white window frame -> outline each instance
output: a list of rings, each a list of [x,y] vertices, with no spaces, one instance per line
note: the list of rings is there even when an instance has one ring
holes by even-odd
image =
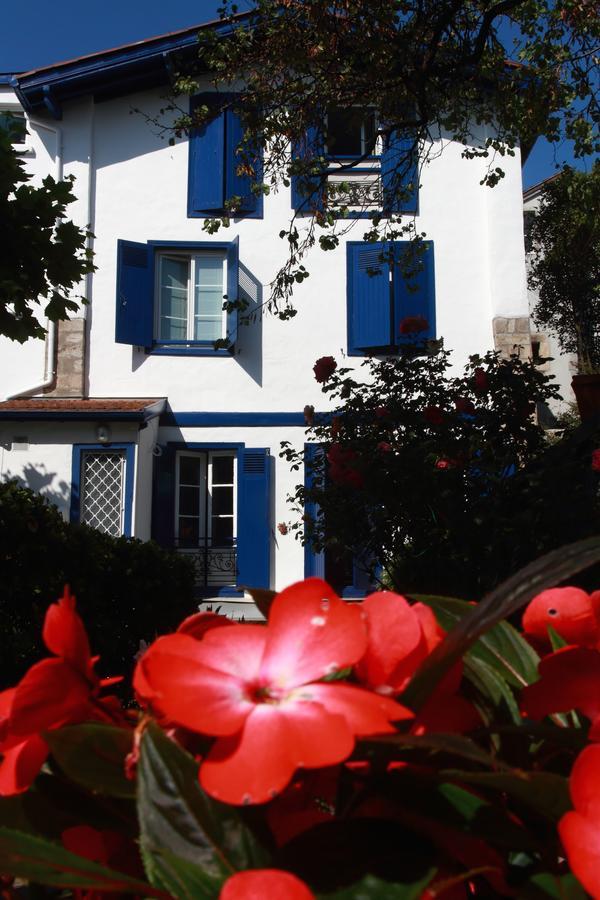
[[[31,150],[31,136],[29,130],[29,121],[27,115],[19,104],[4,101],[0,103],[0,114],[8,113],[24,119],[26,130],[25,141],[18,143],[13,143],[12,146],[16,153],[21,154],[29,153]]]
[[[227,255],[224,251],[210,249],[190,251],[176,249],[172,250],[164,249],[157,252],[157,263],[155,267],[154,310],[154,340],[157,345],[201,346],[212,346],[215,340],[199,340],[194,337],[195,329],[195,289],[197,272],[201,266],[202,260],[218,257],[222,262],[222,294],[224,306],[227,289],[228,270]],[[164,259],[175,259],[179,261],[187,261],[188,265],[187,290],[187,325],[186,338],[178,340],[167,340],[160,337],[161,309],[161,283],[162,263]],[[227,311],[222,308],[221,317],[221,333],[218,339],[225,339],[227,335]]]
[[[212,470],[212,461],[218,457],[227,457],[233,459],[233,479],[232,483],[233,503],[233,513],[221,516],[225,518],[231,518],[233,526],[232,531],[232,547],[237,543],[237,491],[238,479],[237,456],[236,451],[226,450],[204,450],[185,449],[176,452],[175,503],[175,513],[174,532],[176,543],[179,543],[179,512],[181,480],[180,475],[181,469],[179,460],[183,457],[189,457],[200,458],[200,483],[198,487],[200,492],[199,515],[199,547],[205,539],[212,540],[212,489],[213,485]],[[207,522],[208,534],[202,536],[202,527]]]

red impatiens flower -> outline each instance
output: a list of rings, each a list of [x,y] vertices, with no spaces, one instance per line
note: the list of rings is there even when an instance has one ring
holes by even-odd
[[[565,814],[559,822],[558,829],[571,869],[588,893],[594,898],[600,898],[600,745],[596,744],[585,748],[577,759],[572,770],[569,783],[571,796],[575,809]]]
[[[314,365],[313,369],[317,382],[322,383],[326,382],[336,370],[337,366],[336,360],[331,356],[326,356],[318,359]]]
[[[522,623],[525,635],[538,640],[549,646],[548,627],[552,627],[568,644],[586,647],[598,647],[600,643],[600,590],[590,595],[576,587],[562,587],[549,589],[540,593],[529,603],[524,612]]]
[[[442,411],[438,406],[431,405],[424,408],[423,413],[423,417],[428,424],[433,425],[441,425],[444,420],[444,415]]]
[[[414,334],[426,331],[429,329],[429,324],[427,319],[419,314],[415,316],[407,316],[402,319],[399,324],[399,334],[404,335]]]
[[[314,895],[304,883],[294,875],[285,871],[273,869],[265,869],[261,870],[249,870],[236,873],[226,881],[219,896],[219,900],[268,900],[311,900],[315,900]]]
[[[43,638],[47,648],[56,656],[33,665],[15,688],[0,693],[0,754],[4,755],[0,768],[0,795],[10,795],[26,790],[37,774],[49,751],[41,735],[45,731],[93,719],[114,722],[114,698],[99,699],[97,695],[101,688],[121,679],[100,680],[94,671],[94,664],[84,626],[75,610],[75,599],[66,586],[62,598],[47,610],[43,630]]]
[[[593,722],[588,735],[591,740],[600,740],[600,653],[596,650],[580,647],[565,647],[541,659],[538,668],[540,680],[524,688],[521,695],[521,707],[523,714],[535,719],[540,719],[550,714],[566,712],[573,709],[579,710]]]
[[[600,472],[600,447],[592,452],[591,462],[591,466],[592,470],[596,472]]]
[[[263,803],[274,797],[288,784],[297,768],[317,768],[342,762],[353,750],[355,737],[395,731],[390,722],[411,717],[409,710],[389,699],[342,682],[322,683],[322,677],[355,664],[365,652],[367,642],[366,629],[360,610],[341,601],[324,581],[309,578],[282,591],[271,605],[268,626],[244,624],[208,631],[199,643],[183,633],[166,636],[155,642],[138,663],[145,688],[149,689],[161,713],[172,723],[218,738],[200,768],[200,783],[211,796],[232,804]]]

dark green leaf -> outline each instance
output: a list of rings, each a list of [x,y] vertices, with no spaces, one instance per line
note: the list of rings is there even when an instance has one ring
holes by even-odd
[[[568,645],[568,643],[565,639],[561,637],[555,629],[548,625],[547,630],[548,634],[553,651],[556,651]]]
[[[74,781],[92,791],[116,797],[131,798],[135,796],[135,783],[125,777],[125,757],[131,751],[133,731],[102,724],[83,724],[63,728],[45,733],[44,737],[51,749],[53,755],[63,772]]]
[[[526,884],[519,886],[519,896],[524,900],[560,900],[586,900],[587,895],[575,877],[571,874],[559,876],[548,873],[541,873],[534,875]]]
[[[509,772],[489,772],[481,773],[445,770],[440,773],[441,777],[503,792],[523,802],[535,812],[555,822],[570,809],[572,805],[569,798],[568,781],[565,777],[553,773],[543,772],[527,772],[516,770]]]
[[[387,746],[396,757],[398,748],[428,751],[433,754],[440,753],[459,757],[482,765],[486,768],[494,767],[496,769],[503,765],[500,761],[484,751],[473,741],[465,736],[453,734],[432,733],[423,735],[399,734],[384,735],[366,738],[360,741],[360,753],[364,750],[376,752]]]
[[[0,871],[16,877],[48,885],[138,894],[147,897],[168,897],[169,895],[152,887],[145,882],[108,868],[69,852],[59,845],[46,839],[6,828],[0,826]]]
[[[424,890],[431,882],[436,873],[436,869],[430,869],[425,876],[410,884],[391,883],[369,875],[353,886],[341,890],[334,893],[320,894],[321,900],[417,900],[421,897]]]
[[[465,676],[475,687],[482,697],[496,714],[492,717],[496,719],[499,710],[508,715],[517,725],[521,720],[518,706],[511,689],[502,676],[491,666],[476,657],[467,655],[465,659],[464,672]]]
[[[488,631],[501,620],[519,610],[537,594],[543,590],[561,583],[567,578],[600,561],[600,540],[595,536],[554,550],[521,569],[484,597],[482,601],[472,609],[435,649],[420,668],[402,697],[402,701],[414,709],[420,708],[448,669],[467,651],[480,636]]]

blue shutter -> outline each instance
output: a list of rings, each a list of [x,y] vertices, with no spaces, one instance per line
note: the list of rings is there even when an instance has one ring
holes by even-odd
[[[270,457],[267,449],[243,449],[238,460],[238,547],[237,556],[238,578],[237,582],[239,586],[270,588],[271,523],[270,508]]]
[[[168,548],[173,548],[175,544],[175,491],[176,479],[175,474],[176,454],[173,446],[168,444],[162,448],[162,454],[154,458],[154,469],[152,505],[152,538],[162,546]]]
[[[392,311],[389,261],[380,261],[381,254],[387,252],[389,245],[382,243],[348,242],[347,247],[347,256],[348,271],[347,278],[348,300],[348,346],[350,352],[389,347],[392,343]]]
[[[117,244],[117,284],[115,342],[148,347],[153,343],[154,302],[154,252],[150,245],[129,241],[119,240]]]
[[[315,463],[324,466],[324,450],[320,445],[307,443],[304,446],[304,480],[305,488],[311,488],[315,479]],[[307,540],[304,545],[304,577],[318,577],[325,579],[325,553],[322,551],[318,553],[314,550],[313,545]],[[319,510],[318,504],[311,500],[305,502],[305,513],[313,519],[317,518]]]
[[[228,245],[227,252],[227,284],[226,288],[227,292],[226,296],[228,302],[236,302],[239,298],[239,237],[236,236],[234,240]],[[227,339],[230,346],[234,345],[237,337],[239,309],[235,309],[227,312]]]
[[[308,175],[300,176],[294,175],[291,179],[291,187],[292,207],[295,211],[311,215],[314,211],[323,209],[322,184],[320,177],[312,179]],[[315,126],[311,126],[301,140],[292,143],[292,159],[306,160],[325,156],[325,148],[323,130]]]
[[[199,105],[205,105],[214,110],[215,115],[201,127],[193,129],[190,134],[189,145],[188,201],[188,216],[210,214],[222,211],[225,198],[225,174],[224,170],[225,148],[225,112],[220,108],[227,99],[224,95],[213,92],[199,94],[191,98],[190,110],[191,114]]]
[[[434,245],[432,241],[424,241],[422,247],[422,252],[415,256],[413,242],[395,242],[394,247],[395,268],[394,273],[394,298],[396,329],[402,319],[408,316],[423,316],[428,322],[428,331],[417,334],[418,340],[434,339],[436,335],[436,320],[434,257]],[[400,344],[414,344],[415,334],[403,336],[399,334],[396,342]],[[402,254],[408,250],[405,262]]]
[[[251,182],[262,179],[262,169],[260,152],[253,162],[255,177],[244,174],[238,174],[237,169],[241,162],[241,158],[236,152],[243,138],[244,131],[239,114],[231,109],[226,109],[225,119],[225,200],[237,196],[242,197],[242,206],[235,216],[256,212],[258,207],[258,197],[251,192]]]
[[[385,145],[381,158],[381,174],[383,197],[383,210],[388,213],[416,213],[418,205],[418,160],[413,153],[412,159],[407,160],[406,155],[414,143],[413,139],[399,136],[396,132],[392,132],[386,140]]]

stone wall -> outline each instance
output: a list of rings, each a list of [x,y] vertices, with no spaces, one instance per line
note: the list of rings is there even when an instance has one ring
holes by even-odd
[[[532,357],[530,322],[529,316],[518,316],[516,317],[497,317],[493,319],[494,347],[501,353],[502,357],[518,356],[525,359]]]
[[[56,349],[56,376],[54,389],[46,392],[46,396],[65,397],[85,397],[85,360],[86,324],[84,318],[75,318],[58,323],[58,331]]]

